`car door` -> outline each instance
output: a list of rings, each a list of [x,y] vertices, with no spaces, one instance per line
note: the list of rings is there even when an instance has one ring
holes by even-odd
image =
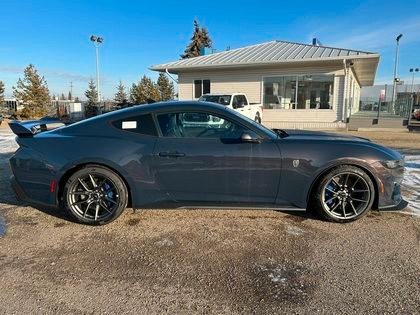
[[[161,133],[154,150],[154,159],[153,166],[159,186],[168,194],[168,198],[181,201],[226,202],[256,202],[273,203],[276,199],[281,167],[279,148],[271,139],[265,139],[240,123],[223,116],[208,112],[194,111],[187,112],[171,112],[159,114],[156,117]],[[251,142],[242,142],[241,137],[245,132],[259,141]]]
[[[243,115],[249,118],[251,118],[251,105],[250,107],[245,96],[243,95],[235,95],[233,99],[233,107],[236,108],[237,111]]]

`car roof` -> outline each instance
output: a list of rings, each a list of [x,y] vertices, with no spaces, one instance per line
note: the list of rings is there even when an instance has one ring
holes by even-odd
[[[134,105],[130,107],[113,111],[105,114],[100,115],[83,120],[67,126],[64,128],[70,129],[74,126],[80,127],[93,124],[99,123],[104,121],[115,120],[127,117],[131,115],[142,114],[171,110],[207,110],[226,113],[226,107],[222,105],[216,103],[197,101],[166,101],[164,102],[159,102],[150,104],[146,104]]]

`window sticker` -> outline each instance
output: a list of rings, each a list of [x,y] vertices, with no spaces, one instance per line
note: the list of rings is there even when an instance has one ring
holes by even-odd
[[[123,121],[122,124],[122,129],[136,129],[137,127],[137,121]]]

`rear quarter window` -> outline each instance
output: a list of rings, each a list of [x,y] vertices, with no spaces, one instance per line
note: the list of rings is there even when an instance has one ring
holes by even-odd
[[[154,136],[158,135],[156,127],[153,119],[151,114],[146,114],[144,115],[140,115],[126,118],[114,121],[112,123],[115,127],[121,130],[140,134],[145,135]]]

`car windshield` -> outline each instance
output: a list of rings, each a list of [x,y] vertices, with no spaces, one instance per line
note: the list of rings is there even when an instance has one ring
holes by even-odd
[[[226,107],[227,110],[234,114],[238,116],[242,119],[247,121],[253,125],[255,127],[261,131],[266,134],[268,133],[269,134],[274,138],[278,138],[279,136],[279,134],[271,129],[270,129],[266,127],[261,124],[257,123],[253,120],[245,116],[240,114],[236,111],[228,107]]]
[[[232,95],[204,95],[199,98],[199,101],[203,101],[216,103],[227,106],[228,105],[230,104],[231,96]]]

